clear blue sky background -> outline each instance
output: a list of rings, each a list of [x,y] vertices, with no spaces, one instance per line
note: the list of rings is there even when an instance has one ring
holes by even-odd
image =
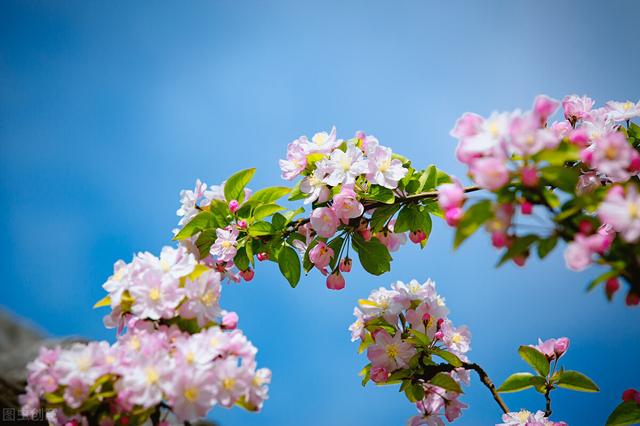
[[[243,167],[258,166],[253,188],[280,183],[277,162],[293,138],[335,126],[345,138],[362,128],[422,166],[433,163],[457,175],[465,173],[453,156],[455,142],[447,133],[459,115],[468,110],[488,114],[494,109],[527,108],[538,92],[560,97],[568,93],[589,94],[599,101],[640,98],[638,39],[640,3],[632,1],[440,2],[411,1],[307,2],[226,1],[178,3],[155,2],[5,1],[0,4],[0,164],[1,304],[26,317],[53,335],[79,334],[93,338],[113,338],[101,325],[102,312],[91,309],[115,260],[139,250],[157,251],[170,240],[180,188],[191,187],[197,177],[214,184]],[[426,251],[408,245],[394,257],[393,270],[380,278],[353,271],[343,292],[328,292],[317,273],[306,278],[292,291],[273,265],[261,265],[252,284],[224,288],[223,305],[240,313],[242,328],[259,348],[259,362],[274,371],[271,398],[260,415],[216,408],[212,416],[224,425],[397,425],[414,413],[414,408],[393,388],[361,388],[356,374],[365,362],[346,332],[355,302],[373,288],[400,279],[433,277],[446,297],[456,324],[468,324],[473,332],[473,359],[484,365],[496,382],[525,367],[515,352],[518,345],[565,334],[573,340],[565,365],[588,373],[602,386],[599,395],[558,391],[554,400],[556,417],[575,425],[601,425],[625,388],[640,385],[638,322],[640,310],[628,310],[619,298],[609,305],[601,294],[585,294],[584,287],[597,270],[576,274],[565,270],[560,252],[541,263],[535,260],[524,270],[509,266],[493,269],[497,258],[484,235],[476,236],[455,253],[451,248],[452,231],[438,221]],[[470,405],[459,425],[490,425],[499,419],[499,410],[476,377],[463,400]],[[532,391],[505,397],[511,407],[543,408],[543,397]]]

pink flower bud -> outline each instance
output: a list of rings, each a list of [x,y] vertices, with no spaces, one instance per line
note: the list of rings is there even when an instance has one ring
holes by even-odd
[[[261,262],[269,259],[269,257],[268,253],[264,252],[261,252],[256,255],[257,259]]]
[[[520,255],[513,257],[513,261],[517,266],[521,267],[525,266],[526,260],[527,260],[527,256],[525,255]]]
[[[554,352],[557,358],[559,358],[566,352],[568,348],[570,343],[569,339],[565,337],[561,337],[555,341],[554,348]]]
[[[637,390],[633,389],[628,389],[623,392],[622,396],[622,400],[625,402],[633,401],[637,401],[640,393]]]
[[[533,211],[533,204],[527,201],[525,201],[520,204],[521,212],[524,215],[531,215]]]
[[[544,95],[538,95],[534,101],[533,111],[540,119],[542,124],[546,122],[548,117],[552,115],[557,109],[560,103],[557,101]]]
[[[366,136],[365,132],[364,132],[360,130],[356,132],[355,137],[360,140],[364,140]]]
[[[631,291],[630,290],[626,297],[625,301],[627,306],[637,306],[640,302],[640,296],[637,294]]]
[[[611,300],[611,299],[615,293],[619,290],[620,286],[620,284],[618,278],[614,277],[607,280],[605,286],[605,293],[608,299]]]
[[[249,282],[250,281],[254,278],[255,273],[253,269],[249,267],[247,270],[243,271],[241,271],[241,275],[245,281]]]
[[[589,136],[587,132],[585,130],[581,129],[577,129],[577,130],[572,131],[569,136],[569,141],[574,144],[580,147],[586,147],[589,141]]]
[[[350,272],[352,268],[352,259],[345,257],[340,262],[339,268],[341,272]]]
[[[371,240],[372,236],[370,229],[366,229],[364,230],[360,230],[358,231],[359,233],[365,241],[367,241]]]
[[[237,223],[238,228],[242,229],[246,229],[247,228],[247,224],[246,220],[242,219],[240,220],[238,220]]]
[[[435,339],[440,340],[442,340],[444,337],[444,333],[441,331],[437,331],[434,335]]]
[[[588,235],[592,233],[593,231],[593,226],[591,222],[587,220],[583,220],[578,224],[579,231],[581,234]]]
[[[539,181],[538,171],[533,167],[524,167],[520,170],[521,178],[522,182],[524,186],[529,187],[536,187]]]
[[[345,286],[345,280],[342,274],[337,270],[335,272],[328,276],[327,280],[326,281],[326,285],[328,289],[336,290],[340,290],[344,288]]]
[[[455,207],[450,209],[445,212],[445,219],[448,225],[453,227],[457,226],[460,221],[462,218],[464,213],[462,209],[458,207]]]
[[[465,195],[464,188],[456,181],[453,183],[444,184],[439,187],[438,196],[438,202],[440,206],[443,210],[446,210],[457,207],[461,207],[465,199]]]
[[[592,151],[588,149],[585,149],[580,152],[580,159],[584,164],[589,165],[592,163],[593,159],[593,151]]]
[[[240,206],[237,200],[234,199],[229,202],[229,208],[231,212],[231,213],[235,214],[239,208]]]
[[[310,220],[311,225],[314,231],[320,236],[325,238],[329,238],[334,235],[340,222],[334,210],[328,207],[321,207],[313,210]]]
[[[508,241],[508,237],[507,234],[501,231],[497,231],[492,233],[491,237],[493,246],[498,249],[507,246]]]
[[[633,156],[633,157],[629,166],[629,171],[633,173],[636,173],[640,171],[640,155],[636,153],[638,152],[636,151],[631,151]]]
[[[437,321],[437,329],[440,329],[441,328],[443,323],[444,323],[444,319],[443,318],[439,318]]]
[[[409,238],[413,243],[418,244],[427,239],[425,232],[421,230],[416,230],[418,231],[411,231],[409,234]]]
[[[383,383],[387,381],[389,377],[390,373],[389,372],[386,368],[379,366],[375,366],[377,367],[372,367],[370,373],[371,380],[375,382],[376,383]]]
[[[222,321],[222,327],[225,329],[231,330],[236,329],[238,322],[239,318],[237,314],[234,312],[228,312],[223,316]]]
[[[422,317],[422,321],[425,323],[428,323],[430,321],[431,317],[431,315],[429,313],[425,312]]]

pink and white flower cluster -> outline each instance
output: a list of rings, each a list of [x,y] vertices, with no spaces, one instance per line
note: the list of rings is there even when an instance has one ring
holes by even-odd
[[[210,247],[208,255],[204,257],[203,262],[220,272],[223,279],[238,283],[242,279],[250,282],[254,276],[254,270],[250,267],[240,272],[235,266],[233,260],[237,252],[239,232],[247,227],[246,220],[234,218],[231,224],[223,228],[215,230],[216,236],[214,243]],[[178,225],[182,228],[189,223],[197,214],[210,208],[213,202],[221,202],[226,204],[224,193],[225,181],[218,185],[208,185],[198,179],[193,190],[180,190],[180,207],[176,212],[180,219]],[[196,243],[200,236],[199,232],[188,238],[179,241],[180,245],[186,248],[189,253],[193,254],[196,258],[200,258],[200,252]],[[243,205],[236,200],[231,200],[228,204],[229,212],[234,213]],[[244,198],[249,199],[253,193],[252,189],[244,188]],[[175,229],[174,234],[178,233],[181,229]]]
[[[327,278],[327,287],[331,289],[342,289],[346,285],[342,273],[351,270],[351,259],[347,258],[340,259],[339,266],[330,271],[326,268],[337,253],[326,244],[326,240],[336,235],[340,227],[349,225],[353,221],[363,217],[365,210],[361,200],[361,193],[375,186],[393,190],[398,187],[398,182],[406,176],[408,172],[401,160],[394,157],[390,148],[380,145],[378,139],[361,131],[357,132],[354,138],[345,141],[337,138],[335,126],[330,133],[325,132],[317,133],[310,139],[303,135],[288,145],[287,158],[279,161],[283,179],[290,180],[303,175],[299,187],[304,196],[304,203],[314,207],[310,217],[310,225],[298,231],[307,237],[307,244],[312,241],[312,236],[317,235],[321,240],[309,251],[309,259]],[[391,251],[397,250],[407,239],[406,235],[393,233],[393,220],[383,231],[372,233],[367,220],[362,220],[354,225],[366,242],[375,237]],[[297,248],[304,252],[308,249],[306,244],[297,244]]]
[[[555,422],[545,417],[544,412],[538,411],[535,413],[525,410],[507,413],[502,416],[502,423],[496,424],[496,426],[567,426],[566,422]]]
[[[370,379],[377,383],[386,383],[393,374],[403,370],[407,372],[400,377],[418,379],[420,375],[420,363],[426,358],[430,359],[431,353],[435,348],[446,351],[463,361],[467,361],[466,353],[470,350],[471,333],[466,326],[455,327],[448,317],[448,310],[443,299],[436,291],[435,283],[429,279],[424,283],[413,280],[406,284],[399,281],[393,284],[390,289],[382,287],[373,291],[367,299],[359,301],[359,306],[354,309],[356,320],[349,328],[353,341],[361,340],[367,349],[367,356],[370,361]],[[427,381],[423,383],[424,397],[415,403],[420,414],[409,419],[408,425],[443,425],[442,415],[450,422],[458,418],[467,406],[458,399],[461,394],[431,384]],[[456,382],[469,384],[468,370],[462,368],[454,368],[449,374]],[[416,340],[415,335],[421,336],[421,340]]]
[[[49,420],[55,424],[65,424],[74,419],[80,423],[108,425],[121,424],[140,424],[153,415],[161,414],[168,421],[174,419],[178,422],[191,421],[203,416],[215,405],[230,407],[237,404],[250,410],[259,410],[266,398],[271,375],[268,369],[256,369],[255,357],[257,350],[237,328],[238,318],[236,313],[222,310],[219,305],[221,273],[197,261],[182,245],[177,248],[164,247],[159,257],[147,252],[137,254],[129,264],[119,260],[114,266],[114,273],[103,286],[109,294],[97,306],[110,306],[112,311],[105,319],[105,325],[118,328],[117,343],[97,342],[77,344],[67,348],[42,349],[38,358],[29,365],[27,393],[21,397],[24,413],[32,413],[41,407],[57,409]]]
[[[105,425],[122,424],[139,424],[156,412],[168,421],[173,419],[177,422],[192,421],[204,416],[215,404],[227,407],[239,404],[252,410],[259,410],[267,396],[271,374],[268,369],[256,369],[255,356],[257,350],[238,329],[230,331],[214,326],[193,334],[181,330],[175,325],[170,326],[133,319],[128,325],[127,332],[119,337],[113,345],[103,342],[79,343],[67,348],[41,349],[40,354],[28,367],[29,373],[27,391],[21,398],[24,413],[32,413],[43,405],[56,409],[56,424],[66,424],[71,413],[84,423]],[[104,409],[94,410],[98,404]]]

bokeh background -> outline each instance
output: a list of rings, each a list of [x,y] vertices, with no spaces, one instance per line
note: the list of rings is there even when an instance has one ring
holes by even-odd
[[[54,335],[76,334],[98,339],[114,338],[101,324],[102,311],[91,310],[115,261],[142,249],[157,252],[170,241],[180,189],[192,187],[197,176],[214,185],[241,168],[258,166],[253,188],[281,183],[277,164],[291,139],[335,126],[344,138],[362,128],[424,167],[431,163],[460,176],[465,172],[453,157],[454,141],[447,133],[461,113],[528,108],[538,92],[558,97],[571,93],[589,94],[598,101],[639,99],[638,1],[439,2],[327,1],[104,2],[4,0],[0,4],[0,225],[1,304]],[[354,304],[373,288],[398,280],[434,278],[449,304],[454,322],[469,325],[473,332],[472,358],[484,366],[497,383],[512,372],[527,369],[516,353],[517,345],[564,334],[573,340],[565,365],[588,373],[601,387],[599,395],[558,391],[554,396],[554,417],[576,425],[601,425],[626,388],[640,385],[638,323],[640,311],[626,308],[621,297],[608,304],[602,294],[585,294],[586,283],[599,272],[594,269],[579,274],[568,272],[558,251],[543,263],[533,259],[524,270],[511,265],[494,270],[497,257],[485,235],[477,235],[456,252],[451,250],[452,231],[438,221],[426,251],[409,244],[396,254],[391,273],[375,278],[358,270],[350,273],[345,291],[327,292],[323,278],[314,272],[292,291],[273,264],[261,264],[253,283],[224,287],[223,306],[240,313],[241,327],[260,350],[259,363],[274,370],[271,398],[260,415],[216,407],[211,416],[223,425],[398,425],[415,412],[395,387],[362,388],[356,375],[365,361],[347,334]],[[470,406],[459,425],[494,425],[500,414],[485,388],[475,378],[464,399]],[[543,398],[532,390],[504,397],[512,408],[542,409]]]

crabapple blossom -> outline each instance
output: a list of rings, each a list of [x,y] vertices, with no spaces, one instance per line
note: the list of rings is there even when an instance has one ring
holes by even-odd
[[[567,120],[574,121],[588,117],[589,114],[595,102],[590,98],[586,96],[579,97],[578,95],[569,95],[564,98],[562,102],[562,106],[564,110],[564,115]]]
[[[392,337],[386,330],[382,329],[376,333],[374,339],[376,343],[368,348],[367,356],[372,363],[372,367],[384,367],[391,371],[408,366],[408,362],[415,353],[415,348],[409,344],[402,341],[401,333],[397,333]]]
[[[334,210],[328,207],[321,207],[313,210],[310,220],[311,225],[318,235],[325,238],[330,238],[335,234],[339,224],[339,220]]]
[[[364,211],[363,205],[358,201],[356,193],[351,187],[344,185],[339,193],[333,197],[333,209],[337,217],[343,224],[347,224],[350,219],[360,217]]]
[[[216,229],[216,233],[217,237],[214,243],[211,247],[211,253],[218,261],[227,262],[233,260],[233,259],[237,252],[237,238],[239,233],[237,229],[229,228],[224,229]]]
[[[405,177],[408,173],[408,169],[404,168],[400,159],[393,159],[391,149],[383,146],[377,146],[367,152],[368,158],[368,168],[367,179],[371,182],[390,189],[395,189],[398,185],[398,181]]]
[[[322,180],[327,184],[331,186],[335,186],[339,184],[354,184],[356,177],[366,172],[368,166],[363,153],[355,144],[351,143],[347,145],[346,151],[336,149],[331,152],[329,159],[321,161],[319,166],[328,170],[328,175]]]
[[[486,189],[494,191],[499,189],[505,185],[509,179],[509,173],[503,161],[499,159],[490,157],[488,158],[481,158],[474,161],[471,166],[470,172],[473,177],[476,184]]]
[[[327,246],[323,241],[319,241],[309,252],[309,259],[318,269],[323,270],[329,265],[331,259],[334,255],[333,249]]]
[[[154,320],[158,320],[161,318],[169,318],[174,315],[174,311],[181,301],[184,295],[184,289],[179,287],[179,282],[168,274],[165,274],[155,269],[148,269],[141,273],[139,279],[130,287],[130,293],[134,300],[130,311],[135,315],[141,318],[148,318]]]
[[[518,412],[511,412],[507,413],[502,416],[502,423],[496,424],[496,426],[568,426],[563,422],[554,422],[548,419],[542,411],[537,411],[536,413],[532,413],[526,410],[522,410]]]
[[[326,284],[327,288],[333,290],[342,290],[345,286],[345,280],[344,276],[340,272],[340,270],[336,270],[327,277]]]
[[[187,277],[184,286],[184,292],[186,299],[180,307],[180,315],[187,319],[196,318],[199,326],[203,326],[209,322],[214,320],[220,313],[219,301],[220,295],[220,274],[212,270],[208,270],[203,272],[195,278]]]
[[[608,112],[607,117],[614,121],[626,121],[636,117],[640,117],[640,101],[634,104],[633,102],[629,101],[624,102],[608,101],[605,108]]]
[[[640,196],[635,186],[631,185],[626,188],[626,194],[621,186],[614,186],[608,191],[604,200],[600,205],[597,212],[599,217],[603,222],[612,226],[621,236],[627,242],[636,242],[640,236]]]

